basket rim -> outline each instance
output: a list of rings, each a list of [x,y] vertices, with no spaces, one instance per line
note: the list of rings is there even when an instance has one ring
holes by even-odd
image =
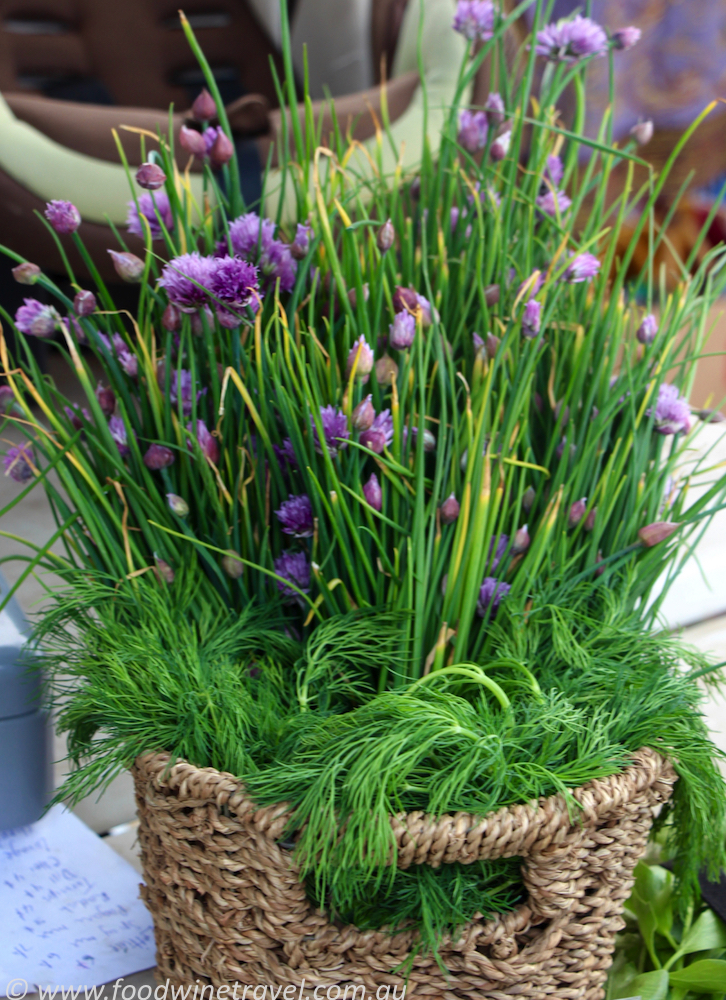
[[[433,866],[454,861],[470,863],[478,859],[520,856],[525,857],[536,842],[537,851],[562,841],[572,826],[599,826],[624,811],[634,796],[651,787],[660,801],[667,801],[678,778],[671,760],[651,748],[645,747],[630,754],[630,764],[612,775],[594,779],[569,791],[568,796],[558,793],[524,803],[501,807],[483,816],[462,811],[437,816],[420,811],[396,814],[389,817],[396,845],[388,862],[402,868],[425,863]],[[158,791],[167,790],[188,806],[212,804],[230,816],[253,826],[258,835],[278,841],[287,825],[291,808],[284,802],[258,808],[247,793],[243,781],[231,774],[211,767],[200,768],[167,752],[154,752],[139,756],[131,767],[137,782],[152,782]]]

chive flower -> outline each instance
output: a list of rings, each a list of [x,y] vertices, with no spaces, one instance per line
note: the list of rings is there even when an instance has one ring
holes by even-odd
[[[397,350],[401,350],[409,348],[412,344],[414,340],[416,332],[416,322],[414,316],[408,312],[398,312],[395,316],[394,321],[389,327],[389,343],[391,347]]]
[[[4,474],[8,476],[18,483],[22,484],[27,482],[32,479],[34,475],[32,467],[34,463],[31,442],[26,442],[18,446],[10,448],[4,457]]]
[[[320,408],[320,421],[322,425],[325,445],[331,458],[335,458],[340,450],[347,447],[347,440],[350,436],[346,414],[341,410],[337,410],[330,404],[329,406]],[[317,426],[312,416],[310,417],[315,449],[320,455],[324,453]]]
[[[297,265],[289,246],[274,238],[276,223],[270,219],[261,219],[256,212],[248,212],[229,223],[229,237],[234,255],[256,265],[259,269],[265,288],[273,287],[279,279],[281,291],[288,292],[294,287]],[[228,254],[228,245],[226,240],[221,240],[217,245],[217,255],[222,256]]]
[[[371,474],[370,479],[363,485],[363,491],[366,501],[372,508],[378,512],[382,511],[382,490],[378,479],[375,474]]]
[[[552,184],[557,187],[560,183],[564,174],[564,168],[560,157],[554,154],[547,156],[546,167],[546,172]]]
[[[379,455],[392,443],[394,434],[393,420],[389,408],[377,415],[369,428],[361,433],[359,438],[360,444]]]
[[[23,334],[44,338],[52,336],[60,322],[60,315],[53,306],[43,304],[36,299],[26,298],[23,305],[18,308],[15,315],[15,325]]]
[[[162,169],[157,164],[150,162],[144,162],[138,169],[135,176],[136,183],[146,190],[157,190],[164,186],[166,179],[166,175]]]
[[[217,112],[215,102],[208,90],[204,86],[194,101],[191,108],[193,117],[200,122],[205,122],[215,117]]]
[[[440,515],[441,523],[445,525],[449,525],[455,522],[458,518],[460,511],[460,505],[456,498],[455,494],[452,492],[441,505],[440,510]]]
[[[495,8],[492,0],[458,0],[457,7],[453,23],[453,29],[471,41],[479,40],[484,41],[490,40],[493,36],[495,13]]]
[[[673,435],[682,432],[686,433],[691,429],[692,421],[689,403],[685,397],[681,397],[677,387],[664,382],[660,387],[654,414],[654,428],[660,435]]]
[[[84,407],[81,408],[79,413],[79,407],[74,405],[75,406],[64,406],[64,411],[75,431],[82,430],[84,425],[81,416],[88,422],[90,423],[92,419],[88,410]]]
[[[310,239],[312,232],[312,226],[298,223],[294,240],[290,245],[290,252],[293,258],[298,261],[304,259],[309,251]]]
[[[87,317],[97,310],[97,302],[94,293],[89,290],[82,290],[75,294],[73,302],[73,307],[78,316],[83,317]]]
[[[117,415],[112,415],[109,419],[108,427],[112,437],[117,446],[120,456],[123,458],[127,457],[130,452],[126,427],[121,416]]]
[[[210,258],[211,264],[208,287],[215,297],[223,303],[225,307],[233,309],[241,309],[248,305],[252,302],[259,285],[257,267],[237,257],[225,256],[221,258]]]
[[[536,337],[540,331],[541,325],[541,303],[534,299],[530,299],[525,306],[522,321],[522,333],[525,338],[531,339]]]
[[[480,588],[477,604],[477,615],[482,618],[493,617],[496,613],[503,599],[507,596],[511,589],[510,585],[493,577],[487,576],[484,580]]]
[[[281,524],[283,532],[299,538],[308,537],[314,535],[314,520],[312,506],[309,497],[305,494],[295,496],[290,493],[288,501],[282,502],[280,509],[275,512]]]
[[[638,43],[642,35],[641,29],[635,26],[628,26],[613,32],[611,39],[615,49],[625,51],[630,49]]]
[[[219,446],[217,441],[207,427],[203,420],[198,419],[196,423],[196,439],[205,458],[214,465],[218,464],[220,455]],[[193,423],[189,423],[186,428],[189,433],[194,435]],[[188,447],[191,452],[192,449],[191,442],[188,442]]]
[[[590,18],[577,15],[568,21],[563,19],[548,25],[537,33],[535,49],[536,53],[552,61],[572,63],[591,56],[604,56],[608,49],[608,38],[602,27]]]
[[[25,261],[10,269],[14,279],[17,283],[25,285],[32,285],[36,284],[38,279],[42,273],[40,267],[32,262]]]
[[[170,302],[184,312],[193,312],[208,302],[208,289],[214,264],[212,257],[205,257],[195,251],[175,257],[165,265],[157,284],[165,290]]]
[[[356,373],[356,377],[363,379],[367,379],[374,367],[374,355],[373,351],[366,341],[362,334],[354,343],[348,354],[346,372],[349,377],[357,358]]]
[[[58,200],[51,200],[46,204],[45,217],[56,232],[60,234],[72,234],[78,229],[81,223],[81,216],[75,205],[68,201]]]
[[[295,468],[298,467],[293,445],[291,440],[288,436],[283,442],[282,447],[273,443],[273,450],[281,466],[288,464]]]
[[[536,207],[543,213],[554,218],[558,215],[563,216],[570,208],[572,203],[570,198],[564,191],[548,189],[548,190],[536,198]]]
[[[172,493],[167,493],[166,495],[168,504],[171,511],[177,516],[182,518],[187,516],[189,514],[190,510],[188,503],[179,495]]]
[[[108,252],[112,258],[114,268],[119,277],[124,281],[130,283],[136,283],[140,282],[143,276],[145,268],[144,263],[137,255],[129,252],[119,252],[109,249]]]
[[[505,158],[509,150],[511,143],[512,134],[511,130],[503,133],[497,137],[490,147],[490,153],[491,159],[495,162],[500,162]]]
[[[570,283],[578,283],[589,281],[599,273],[600,269],[600,262],[597,257],[588,252],[575,255],[571,255],[567,268],[564,274],[564,280]]]
[[[158,217],[160,217],[167,231],[171,231],[173,227],[173,216],[168,196],[164,191],[153,193],[145,192],[139,195],[137,201],[132,200],[128,202],[126,223],[128,232],[142,239],[146,239],[146,227],[142,224],[141,215],[147,220],[152,240],[160,240],[163,236],[163,231]]]
[[[152,444],[147,450],[143,457],[143,461],[146,467],[153,471],[157,471],[168,467],[174,463],[175,459],[174,451],[164,446],[157,444]]]
[[[105,416],[109,417],[114,413],[116,402],[115,392],[109,387],[104,387],[100,381],[96,389],[95,394],[101,410]]]
[[[486,113],[482,111],[473,112],[467,109],[461,109],[459,116],[459,123],[457,141],[468,152],[474,153],[486,146],[488,130],[488,121]]]
[[[499,92],[490,92],[487,97],[484,106],[484,111],[486,115],[489,126],[493,127],[497,127],[504,121],[505,113],[505,107],[503,99]]]
[[[354,408],[352,415],[352,425],[355,430],[362,431],[367,431],[373,424],[376,417],[375,410],[372,404],[372,396],[368,395]]]
[[[654,314],[647,314],[642,321],[636,333],[636,337],[639,342],[644,345],[649,345],[654,341],[658,330],[658,324]]]
[[[294,600],[299,598],[299,593],[287,584],[292,584],[304,593],[309,593],[310,588],[311,568],[307,555],[303,552],[284,551],[274,562],[275,573],[283,579],[277,581],[277,588],[285,596]]]

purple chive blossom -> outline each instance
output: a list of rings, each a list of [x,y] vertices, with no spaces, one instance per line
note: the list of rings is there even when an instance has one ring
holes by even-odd
[[[458,0],[453,26],[453,29],[471,41],[477,40],[486,41],[492,38],[493,34],[495,14],[494,4],[489,0]]]
[[[218,137],[220,129],[211,125],[201,134],[204,141],[206,156],[210,156],[212,148]]]
[[[146,229],[141,220],[142,215],[148,222],[152,240],[159,240],[164,236],[159,216],[168,232],[173,228],[173,216],[168,196],[165,192],[160,191],[156,193],[144,192],[138,196],[138,209],[135,201],[129,201],[126,221],[128,232],[141,238],[146,239]]]
[[[367,482],[364,484],[363,489],[364,496],[367,502],[372,508],[378,512],[382,511],[382,490],[378,479],[376,475],[372,474]]]
[[[279,279],[281,291],[288,292],[294,287],[297,268],[297,263],[293,258],[289,246],[278,240],[273,240],[268,247],[264,248],[259,259],[259,267],[262,274],[266,279],[266,284],[273,287]]]
[[[36,299],[26,298],[23,305],[18,308],[15,315],[15,324],[22,333],[41,338],[52,336],[60,321],[60,316],[53,306],[45,305]]]
[[[288,500],[282,503],[280,509],[275,512],[281,524],[283,532],[299,538],[312,536],[314,532],[314,520],[312,507],[309,497],[305,494],[297,496],[290,494]]]
[[[671,435],[682,432],[686,433],[691,429],[692,423],[691,411],[687,400],[679,394],[677,387],[664,382],[660,387],[654,415],[655,423],[654,430],[663,435]]]
[[[143,461],[147,468],[153,471],[157,471],[172,465],[175,460],[175,455],[172,450],[164,446],[157,444],[152,444],[147,450],[143,457]]]
[[[169,397],[172,404],[176,409],[180,400],[182,404],[182,412],[185,417],[191,415],[193,404],[193,385],[191,372],[187,370],[179,370],[175,370],[171,373],[170,386],[170,393]],[[203,388],[197,392],[196,396],[197,400],[206,392]]]
[[[4,474],[8,476],[18,483],[25,483],[32,479],[34,474],[32,467],[34,463],[31,443],[25,442],[24,444],[10,448],[4,458]]]
[[[556,218],[557,214],[561,216],[565,214],[570,208],[572,203],[570,198],[564,191],[547,189],[547,191],[536,198],[536,205],[539,210],[550,217]]]
[[[113,346],[120,365],[124,372],[131,377],[136,377],[138,374],[138,360],[136,356],[128,347],[122,337],[118,334],[113,334]]]
[[[612,33],[612,41],[615,48],[623,51],[628,50],[635,46],[640,40],[642,33],[640,29],[635,26],[628,26]]]
[[[560,184],[564,173],[564,170],[562,162],[559,156],[553,154],[547,157],[546,166],[546,172],[552,184],[556,187]]]
[[[459,128],[457,138],[458,143],[469,152],[474,153],[486,146],[488,127],[487,115],[482,111],[473,112],[467,109],[462,109],[459,116]]]
[[[601,265],[597,257],[588,252],[570,256],[568,267],[563,276],[566,281],[570,283],[577,283],[589,281],[599,273]]]
[[[82,430],[84,425],[77,407],[64,406],[64,411],[75,430]],[[91,422],[91,416],[87,408],[84,407],[80,409],[80,413],[87,422]]]
[[[212,265],[209,283],[209,287],[214,296],[226,306],[235,309],[240,309],[250,304],[258,287],[257,269],[251,264],[236,257],[225,256],[221,258],[212,258]]]
[[[197,422],[196,433],[197,441],[206,459],[216,465],[219,461],[220,454],[218,443],[202,420],[198,418]],[[194,434],[193,424],[191,422],[185,427],[190,434]],[[188,448],[192,452],[192,444],[188,441]]]
[[[490,149],[490,155],[493,161],[498,162],[505,158],[509,150],[511,144],[512,134],[511,130],[503,133],[496,138]]]
[[[320,408],[320,421],[322,425],[326,448],[331,458],[337,457],[338,451],[347,446],[347,440],[350,436],[347,418],[342,410],[337,410],[330,404],[329,406]],[[312,416],[310,417],[315,449],[319,454],[323,454],[323,449],[320,440],[317,426]]]
[[[58,234],[73,234],[79,227],[82,220],[79,212],[75,205],[68,201],[58,200],[51,200],[46,204],[45,216],[52,227]]]
[[[389,327],[389,343],[391,347],[397,350],[402,350],[410,347],[414,340],[416,332],[416,321],[413,315],[407,312],[398,312],[395,316],[394,321]]]
[[[273,449],[280,465],[284,467],[286,463],[295,468],[299,466],[295,454],[292,442],[290,438],[286,438],[283,442],[282,446],[273,445]]]
[[[122,418],[117,415],[111,415],[108,426],[112,437],[116,444],[122,458],[126,457],[130,452],[128,445],[127,431]]]
[[[393,421],[390,410],[386,409],[376,416],[369,429],[362,432],[359,439],[361,445],[368,448],[377,454],[381,454],[392,443],[394,434]]]
[[[479,597],[477,603],[477,613],[480,617],[484,618],[495,615],[501,602],[508,594],[511,589],[510,585],[493,577],[485,577],[479,592]]]
[[[208,300],[208,290],[214,265],[214,258],[204,257],[195,251],[175,258],[165,265],[158,283],[160,287],[164,288],[170,301],[184,312],[191,312],[206,304]]]
[[[492,571],[497,569],[501,560],[505,554],[509,545],[509,536],[505,534],[501,534],[492,538],[490,544],[489,554],[491,559],[491,564],[490,568]]]
[[[277,588],[284,596],[294,599],[299,599],[298,590],[309,594],[311,578],[311,568],[307,556],[304,552],[297,552],[285,551],[274,563],[275,573],[283,579],[277,581]],[[298,591],[287,585],[284,581],[294,585]]]
[[[553,61],[572,62],[591,56],[604,56],[609,46],[607,36],[601,26],[589,18],[578,15],[570,20],[562,20],[548,25],[537,34],[535,50],[537,54],[544,56]]]
[[[472,335],[472,339],[473,345],[475,352],[477,352],[485,350],[485,341],[476,331]]]
[[[295,239],[290,246],[290,250],[292,257],[296,260],[303,260],[309,251],[310,239],[312,231],[312,227],[305,224],[297,224]]]
[[[250,212],[238,217],[229,224],[229,234],[233,250],[236,255],[245,258],[257,253],[259,246],[268,246],[273,240],[276,226],[273,220],[263,219],[255,212]],[[227,253],[226,249],[222,249],[222,253]]]
[[[519,287],[517,296],[525,294],[528,299],[536,296],[541,289],[545,281],[545,277],[542,271],[538,270],[530,275]]]
[[[648,345],[653,342],[658,331],[658,324],[656,318],[653,314],[647,314],[641,323],[636,333],[636,337],[639,342],[644,345]]]
[[[294,259],[290,246],[274,238],[276,223],[269,219],[261,219],[257,213],[251,212],[236,218],[229,226],[229,235],[234,254],[257,265],[267,287],[273,286],[279,278],[281,291],[291,291],[294,286],[298,262]],[[223,255],[228,252],[227,241],[221,241],[217,248],[218,255]]]
[[[541,323],[541,304],[533,298],[526,305],[524,310],[522,322],[522,332],[523,336],[529,339],[535,338],[540,331]]]
[[[362,334],[354,343],[348,355],[346,371],[349,377],[357,358],[356,372],[356,376],[360,378],[367,379],[374,367],[374,355],[373,351],[366,341]]]
[[[505,113],[505,107],[503,99],[498,92],[490,92],[485,102],[484,109],[488,122],[491,127],[497,127],[504,121]]]

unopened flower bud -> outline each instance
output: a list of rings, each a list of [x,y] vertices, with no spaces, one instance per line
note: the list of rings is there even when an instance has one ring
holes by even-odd
[[[36,264],[26,261],[13,268],[11,272],[15,281],[24,285],[34,285],[41,274],[41,270]]]
[[[643,146],[650,142],[653,136],[654,130],[654,126],[652,120],[648,120],[639,122],[631,128],[630,133],[635,139],[638,145]]]
[[[356,377],[367,380],[374,366],[374,355],[373,351],[365,340],[365,338],[362,334],[354,343],[348,355],[346,372],[349,377],[355,365]]]
[[[216,104],[213,98],[206,88],[203,89],[194,101],[191,108],[193,117],[200,122],[205,122],[214,118],[217,113]]]
[[[135,176],[136,182],[143,188],[147,190],[158,190],[163,186],[166,180],[166,175],[162,169],[156,164],[151,162],[144,162],[138,169]]]
[[[368,504],[375,510],[379,512],[382,510],[382,492],[380,484],[376,475],[372,474],[367,482],[363,485],[363,493]]]
[[[658,324],[654,314],[647,314],[641,323],[636,333],[636,337],[639,342],[644,345],[649,345],[654,341],[658,330]]]
[[[490,154],[493,161],[498,162],[504,159],[509,151],[512,135],[511,131],[507,131],[495,139],[490,148]]]
[[[396,286],[392,298],[393,309],[395,313],[406,312],[415,312],[418,306],[418,294],[414,289],[402,286]]]
[[[584,527],[586,532],[591,532],[594,528],[596,520],[597,512],[597,508],[593,508],[589,513],[586,519]]]
[[[11,409],[14,404],[14,393],[12,388],[7,385],[0,385],[0,414],[6,413]]]
[[[390,386],[397,378],[399,369],[397,363],[387,354],[381,357],[375,364],[376,379],[379,384],[385,386]]]
[[[424,451],[428,453],[435,451],[436,447],[436,439],[434,434],[426,428],[423,433]]]
[[[488,332],[485,343],[487,356],[491,359],[495,358],[501,342],[499,338]]]
[[[144,272],[144,262],[137,256],[129,252],[119,252],[109,249],[107,252],[111,255],[116,272],[123,281],[130,283],[136,283],[140,282]]]
[[[355,408],[352,413],[352,425],[355,430],[364,431],[370,429],[375,419],[375,410],[372,404],[372,396],[368,394]]]
[[[164,329],[170,332],[175,332],[180,328],[181,322],[181,314],[178,308],[170,302],[163,311],[161,322]]]
[[[189,513],[190,508],[186,501],[179,495],[172,493],[166,494],[169,507],[172,512],[179,517],[182,518],[186,517]]]
[[[526,524],[516,532],[513,540],[512,549],[512,555],[516,556],[525,553],[530,545],[530,538],[527,525]]]
[[[568,526],[572,528],[576,527],[582,520],[585,515],[587,504],[586,497],[573,503],[570,508],[568,516]]]
[[[504,121],[505,113],[504,101],[498,92],[490,92],[485,102],[484,109],[488,123],[490,127],[498,127]]]
[[[354,287],[348,290],[348,299],[353,310],[357,309],[357,291]],[[363,301],[366,302],[369,300],[369,285],[367,282],[363,284]]]
[[[485,301],[488,306],[492,306],[498,303],[500,299],[500,286],[497,284],[493,284],[485,287],[484,293],[485,295]]]
[[[643,545],[647,547],[652,547],[667,539],[676,532],[680,528],[680,524],[664,521],[655,522],[642,528],[638,531],[638,536]]]
[[[440,511],[441,522],[446,525],[453,524],[457,519],[460,512],[460,505],[456,498],[453,491],[446,500],[441,504]]]
[[[378,231],[376,243],[380,253],[385,254],[393,246],[395,239],[395,231],[391,220],[389,218]]]
[[[295,260],[303,260],[309,251],[310,237],[312,230],[311,226],[303,224],[297,224],[295,239],[290,245],[290,253]]]
[[[114,412],[116,400],[115,395],[112,389],[105,387],[99,381],[96,391],[96,396],[100,407],[105,416],[110,417]]]
[[[244,565],[236,552],[230,550],[221,560],[223,569],[226,575],[234,580],[239,579],[242,575],[244,571]]]
[[[74,296],[73,307],[77,315],[81,317],[87,317],[97,310],[97,304],[95,296],[90,290],[81,290]]]
[[[562,421],[561,426],[563,430],[568,425],[570,416],[570,411],[569,406],[563,406],[563,401],[561,400],[556,403],[554,411],[554,416],[556,421],[559,421],[561,414],[562,416]]]
[[[726,419],[723,414],[716,410],[706,408],[698,411],[696,414],[700,420],[705,423],[714,424],[724,422]]]
[[[214,169],[219,169],[231,160],[234,154],[234,145],[221,127],[218,131],[217,136],[209,152],[210,163]]]
[[[182,126],[179,133],[179,143],[186,152],[201,159],[206,155],[207,151],[205,142],[202,133],[194,129]]]
[[[175,576],[174,570],[172,568],[169,564],[155,553],[154,555],[157,577],[169,584],[173,583]]]
[[[174,451],[164,446],[157,444],[152,444],[144,454],[143,461],[147,468],[153,471],[157,471],[172,465],[175,459]]]
[[[599,564],[603,562],[603,558],[602,551],[599,549],[596,558],[596,564]],[[602,575],[605,571],[605,566],[601,566],[595,571],[595,575],[598,577]]]
[[[523,494],[522,503],[523,510],[528,514],[532,509],[536,496],[536,492],[531,485]]]

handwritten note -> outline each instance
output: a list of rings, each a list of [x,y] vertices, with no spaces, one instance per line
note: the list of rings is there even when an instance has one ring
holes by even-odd
[[[156,964],[152,921],[138,894],[139,876],[131,866],[70,812],[56,805],[44,818],[32,826],[0,834],[0,995],[5,995],[6,983],[18,979],[27,981],[31,988],[75,985],[96,986],[149,968]]]

